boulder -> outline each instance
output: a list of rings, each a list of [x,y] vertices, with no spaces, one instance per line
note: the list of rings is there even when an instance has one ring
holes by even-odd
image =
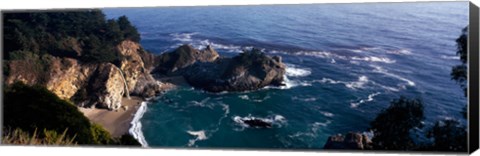
[[[365,135],[366,134],[349,132],[345,136],[341,134],[333,135],[328,138],[327,142],[324,146],[324,149],[342,149],[359,150],[363,150],[372,149],[372,147],[370,139]]]

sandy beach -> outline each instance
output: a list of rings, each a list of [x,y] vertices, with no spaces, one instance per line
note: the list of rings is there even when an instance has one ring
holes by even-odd
[[[110,111],[106,109],[86,108],[79,107],[79,110],[91,121],[102,126],[114,137],[118,137],[124,134],[127,134],[130,127],[130,123],[133,119],[134,116],[141,104],[143,98],[132,96],[131,95],[131,99],[125,98],[122,99],[122,108],[116,111]],[[127,107],[126,111],[123,106]]]
[[[88,108],[78,107],[79,111],[80,111],[91,121],[102,126],[114,137],[118,137],[124,134],[127,134],[131,124],[130,124],[133,119],[135,114],[143,101],[143,98],[135,96],[131,96],[131,98],[129,99],[125,97],[122,100],[122,107],[116,111],[110,111],[106,109]],[[174,78],[169,77],[164,80],[169,80],[161,84],[161,90],[166,91],[174,88],[178,85],[186,85],[186,83],[182,77],[172,77]]]

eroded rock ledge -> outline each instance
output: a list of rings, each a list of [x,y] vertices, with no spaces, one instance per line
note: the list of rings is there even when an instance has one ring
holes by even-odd
[[[189,45],[184,45],[171,52],[160,55],[158,65],[155,71],[161,74],[170,76],[179,75],[183,76],[190,85],[212,92],[233,91],[246,91],[259,89],[269,85],[278,86],[283,85],[283,80],[285,73],[285,66],[282,62],[281,57],[277,56],[270,57],[266,55],[258,49],[253,49],[242,53],[232,58],[220,57],[218,53],[210,46],[202,50],[195,49]]]
[[[357,133],[350,132],[345,135],[339,134],[330,136],[324,146],[324,149],[336,149],[355,150],[365,150],[372,149],[372,144],[370,140],[365,134]]]

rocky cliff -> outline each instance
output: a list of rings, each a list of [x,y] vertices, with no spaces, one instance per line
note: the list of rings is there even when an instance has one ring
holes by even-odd
[[[370,140],[365,134],[357,133],[350,132],[345,135],[339,134],[330,136],[327,141],[328,142],[324,145],[324,149],[338,149],[357,150],[365,150],[372,149],[371,141]]]
[[[116,63],[83,63],[76,59],[70,58],[49,56],[33,57],[30,59],[6,61],[5,63],[9,70],[5,78],[5,83],[10,84],[19,81],[29,85],[42,85],[63,99],[70,100],[81,106],[106,108],[114,110],[120,108],[123,97],[128,97],[127,93],[147,97],[153,96],[160,91],[160,84],[150,75],[154,62],[154,56],[144,51],[138,43],[127,40],[125,40],[116,47],[118,52],[124,57]]]
[[[270,85],[274,85],[276,86],[283,85],[283,77],[285,74],[285,66],[282,62],[281,58],[277,56],[272,57],[268,56],[256,49],[252,49],[251,51],[246,51],[232,58],[220,57],[216,51],[210,46],[203,50],[197,50],[188,45],[183,45],[174,51],[169,53],[162,54],[157,71],[160,73],[168,75],[182,75],[187,81],[192,86],[213,92],[230,91],[240,91],[255,90]]]

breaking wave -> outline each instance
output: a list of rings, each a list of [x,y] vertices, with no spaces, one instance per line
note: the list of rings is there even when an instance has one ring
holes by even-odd
[[[307,68],[301,68],[296,65],[290,64],[286,64],[287,68],[286,66],[286,75],[290,77],[303,77],[307,76],[311,74],[311,69]]]
[[[400,49],[398,50],[387,50],[386,53],[401,55],[409,55],[413,53],[409,50],[407,49]]]
[[[351,82],[339,81],[328,78],[323,78],[320,80],[315,80],[311,82],[314,82],[322,83],[337,84],[343,84],[348,88],[353,89],[357,89],[364,88],[364,87],[369,81],[368,77],[363,75],[357,78],[359,79],[356,81]]]
[[[132,135],[142,146],[143,147],[148,147],[148,145],[147,141],[146,141],[142,131],[142,125],[140,121],[147,109],[147,104],[146,102],[142,102],[141,105],[135,114],[133,119],[131,122],[131,127],[129,130],[130,135]]]
[[[174,33],[169,35],[173,38],[173,40],[184,42],[188,42],[192,41],[192,36],[197,34],[199,33]]]
[[[383,67],[377,66],[372,65],[375,69],[372,71],[379,73],[395,78],[402,81],[406,82],[406,85],[411,86],[415,86],[415,82],[414,82],[410,80],[395,74],[391,73],[390,73],[385,69],[381,68]],[[405,85],[402,85],[401,88],[405,88]]]
[[[351,103],[350,107],[352,108],[356,108],[361,104],[365,103],[366,102],[370,102],[374,100],[373,98],[381,93],[379,92],[374,93],[367,96],[369,97],[366,99],[361,99],[360,101]]]
[[[461,58],[458,56],[454,56],[450,55],[450,56],[445,55],[441,55],[442,60],[443,59],[454,60],[458,60]]]
[[[370,62],[380,62],[387,63],[392,64],[390,63],[394,63],[397,61],[384,57],[371,56],[363,57],[359,57],[355,56],[350,58],[353,60],[356,60]]]

